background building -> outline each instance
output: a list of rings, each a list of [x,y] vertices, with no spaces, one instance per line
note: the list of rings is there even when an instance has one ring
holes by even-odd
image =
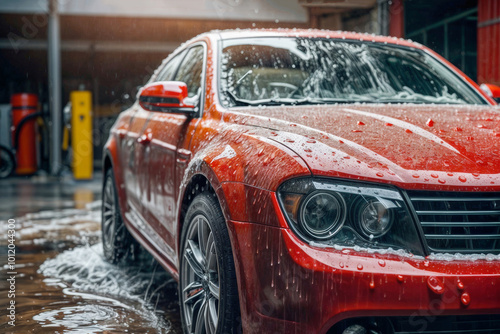
[[[62,107],[68,102],[70,92],[83,87],[92,92],[93,102],[95,159],[100,159],[102,145],[114,117],[134,99],[138,87],[143,85],[161,61],[181,43],[200,33],[214,29],[291,27],[304,28],[338,29],[391,35],[413,39],[434,49],[478,82],[500,83],[500,1],[494,0],[254,0],[193,0],[186,2],[166,0],[37,0],[2,0],[0,6],[0,104],[8,104],[13,93],[20,92],[33,92],[38,95],[43,109],[51,116],[52,122],[58,129],[61,123],[57,118],[62,118]],[[50,94],[50,88],[49,49],[51,38],[48,27],[54,16],[58,19],[60,38],[60,54],[61,82],[59,95]],[[50,2],[58,11],[48,15]],[[51,137],[60,141],[56,128]],[[50,104],[50,96],[55,96],[57,104]],[[54,143],[52,150],[60,144]]]

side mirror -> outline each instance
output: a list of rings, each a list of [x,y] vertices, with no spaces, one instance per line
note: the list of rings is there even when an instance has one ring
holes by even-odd
[[[493,99],[498,103],[500,103],[500,87],[492,84],[481,84],[480,87],[487,95]]]
[[[172,81],[164,81],[160,82],[155,82],[144,86],[140,92],[139,101],[140,106],[146,110],[151,111],[181,113],[192,114],[196,112],[197,110],[196,106],[192,104],[193,99],[188,98],[188,93],[187,86],[184,82]]]

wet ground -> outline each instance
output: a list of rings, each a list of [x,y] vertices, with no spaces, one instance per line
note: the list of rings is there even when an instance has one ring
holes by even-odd
[[[103,260],[100,239],[100,195],[101,179],[98,174],[92,182],[74,181],[69,177],[58,179],[44,177],[14,178],[0,181],[0,288],[0,333],[181,333],[176,282],[150,257],[145,255],[137,262],[119,266],[111,265]],[[8,261],[8,219],[15,219],[15,268],[10,268]],[[15,323],[10,322],[5,311],[13,300],[15,304]],[[15,275],[15,290],[13,294],[11,282],[6,280]]]

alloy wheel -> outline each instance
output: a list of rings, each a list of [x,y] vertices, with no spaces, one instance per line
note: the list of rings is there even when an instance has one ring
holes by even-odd
[[[200,214],[194,217],[189,227],[184,244],[182,266],[181,291],[182,295],[181,300],[181,306],[188,331],[195,334],[202,333],[216,333],[219,318],[220,282],[219,268],[215,242],[213,233],[206,217]]]

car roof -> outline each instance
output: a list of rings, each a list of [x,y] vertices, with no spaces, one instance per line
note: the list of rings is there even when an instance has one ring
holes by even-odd
[[[247,29],[225,30],[214,30],[205,34],[213,35],[217,35],[216,38],[224,40],[228,39],[245,38],[274,37],[299,37],[322,38],[326,38],[352,40],[376,42],[380,43],[389,44],[401,45],[420,49],[425,48],[421,44],[400,38],[353,32],[324,30],[314,29],[291,29],[280,28],[276,29]]]

